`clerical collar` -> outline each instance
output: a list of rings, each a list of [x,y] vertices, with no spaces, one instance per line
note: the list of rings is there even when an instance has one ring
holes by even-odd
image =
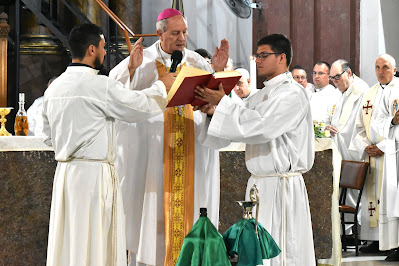
[[[386,84],[380,84],[382,83],[379,84],[382,89],[383,89],[389,85],[392,81]]]
[[[160,41],[157,41],[156,46],[157,51],[160,58],[162,62],[161,63],[166,67],[168,67],[171,58],[171,54],[169,54],[162,50],[161,46]],[[185,48],[182,53],[183,53],[183,58],[181,62],[182,64],[185,60]]]
[[[315,92],[320,92],[329,86],[329,84],[326,85],[326,86],[319,88],[315,88]]]
[[[88,67],[94,69],[93,67],[86,64],[80,63],[71,63],[67,66],[83,66]]]
[[[269,80],[264,81],[264,83],[263,83],[265,87],[272,87],[277,85],[281,85],[278,83],[283,83],[286,79],[291,77],[292,78],[291,72],[287,71],[287,72],[282,73],[276,76]]]

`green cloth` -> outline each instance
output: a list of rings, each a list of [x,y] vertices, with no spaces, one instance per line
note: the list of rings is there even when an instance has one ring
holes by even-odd
[[[255,226],[255,219],[249,219],[251,220],[242,219],[227,230],[223,236],[229,256],[233,258],[236,253],[238,256],[238,266],[246,266],[263,265],[262,259],[269,259],[277,256],[281,251],[273,239],[264,227],[259,222],[257,225],[258,227],[259,241],[256,235]]]
[[[198,265],[211,266],[232,266],[228,258],[226,248],[222,236],[206,216],[202,216],[194,225],[191,230],[184,239],[182,247],[176,266]]]

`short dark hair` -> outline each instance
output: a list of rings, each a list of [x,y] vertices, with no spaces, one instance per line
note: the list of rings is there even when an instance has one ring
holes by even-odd
[[[303,70],[305,73],[306,78],[307,76],[307,75],[306,71],[303,67],[299,65],[294,65],[296,66],[292,67],[290,71],[291,73],[295,70]]]
[[[302,66],[298,65],[295,65],[295,66],[291,68],[291,72],[294,70],[305,70]]]
[[[323,64],[327,66],[328,67],[328,71],[330,71],[331,67],[330,64],[324,61],[318,61],[318,63],[317,61],[315,65],[323,65]]]
[[[85,56],[87,48],[91,45],[98,47],[99,43],[101,40],[101,36],[103,33],[101,28],[94,24],[89,23],[85,23],[76,26],[72,29],[69,35],[68,40],[68,44],[69,44],[72,57],[78,59],[82,60]]]
[[[199,54],[204,58],[207,58],[212,59],[212,54],[211,56],[210,52],[205,49],[201,48],[197,49],[194,51]]]
[[[290,41],[285,35],[281,34],[272,34],[265,37],[264,37],[258,41],[257,46],[266,45],[270,45],[271,49],[273,52],[282,54],[283,52],[286,56],[287,62],[287,68],[291,63],[293,53],[291,43]]]

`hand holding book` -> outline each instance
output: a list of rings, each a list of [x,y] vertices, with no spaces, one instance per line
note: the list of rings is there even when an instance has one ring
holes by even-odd
[[[216,90],[210,89],[205,86],[201,87],[197,86],[195,90],[196,95],[195,98],[199,99],[208,103],[214,106],[216,106],[225,95],[225,91],[222,83],[219,83],[218,90]]]

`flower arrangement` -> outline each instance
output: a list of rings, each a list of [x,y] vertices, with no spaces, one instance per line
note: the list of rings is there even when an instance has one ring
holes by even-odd
[[[330,132],[329,130],[325,130],[326,125],[324,124],[326,123],[322,122],[314,121],[314,128],[315,138],[327,138],[331,137]]]

